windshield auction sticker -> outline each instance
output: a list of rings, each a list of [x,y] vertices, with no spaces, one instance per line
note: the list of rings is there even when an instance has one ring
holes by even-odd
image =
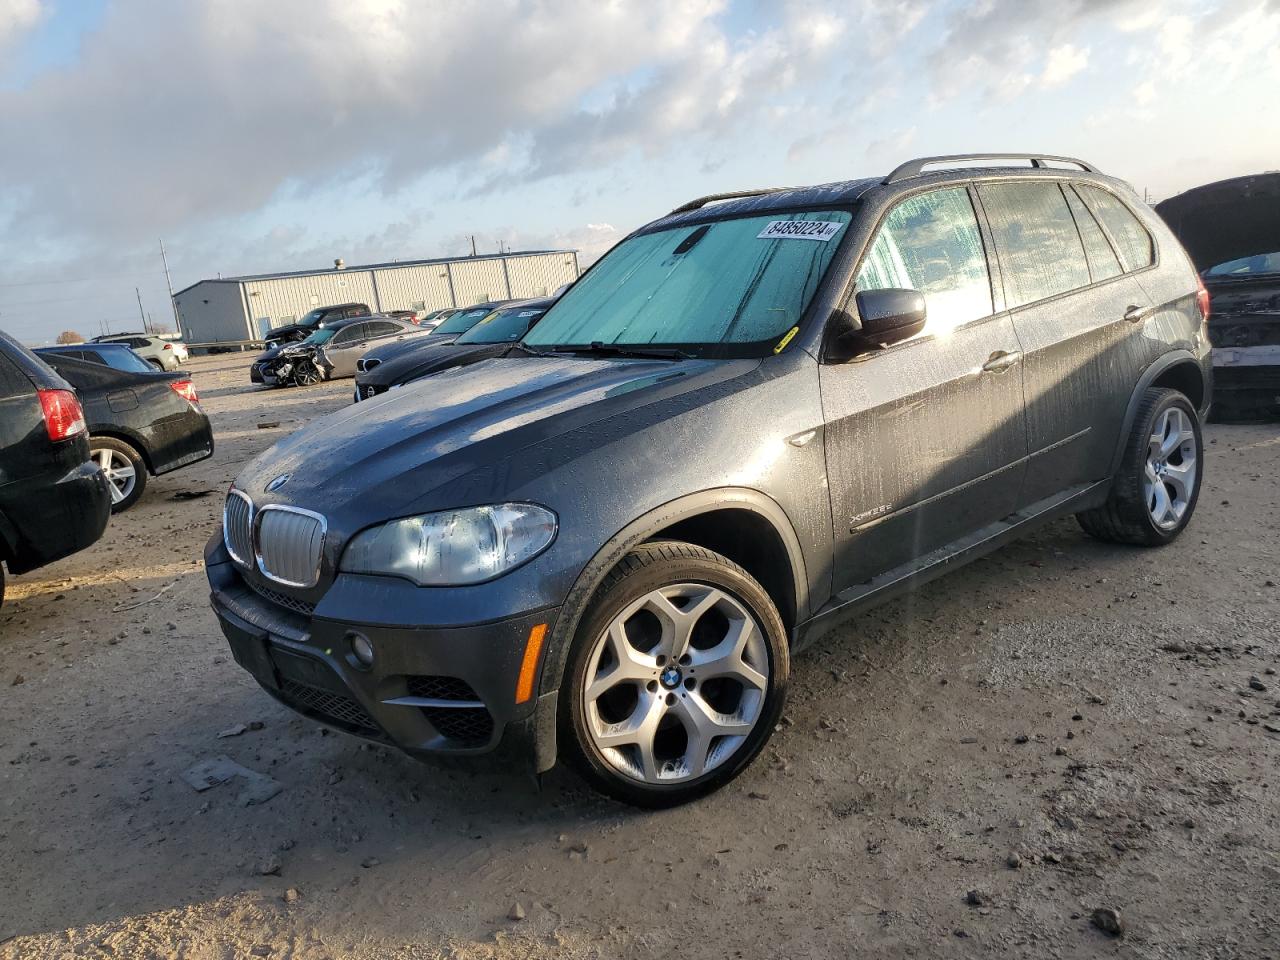
[[[782,220],[770,222],[758,235],[758,239],[800,239],[826,242],[835,237],[843,226],[840,222],[828,221]]]

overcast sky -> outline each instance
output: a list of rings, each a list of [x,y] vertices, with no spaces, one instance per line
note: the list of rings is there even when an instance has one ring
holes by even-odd
[[[1033,150],[1082,156],[1159,198],[1204,182],[1280,166],[1280,0],[983,0],[967,3],[908,0],[640,0],[612,3],[597,0],[0,0],[0,327],[32,343],[65,329],[138,328],[135,284],[156,320],[170,316],[157,242],[165,238],[176,289],[210,276],[374,261],[462,254],[474,232],[480,249],[574,246],[588,263],[627,231],[698,194],[748,187],[821,182],[877,174],[914,155],[993,150]]]

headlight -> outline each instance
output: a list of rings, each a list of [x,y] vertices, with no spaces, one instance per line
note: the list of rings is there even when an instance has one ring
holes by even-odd
[[[339,568],[346,572],[401,576],[423,586],[463,585],[483,582],[499,576],[534,557],[552,543],[558,527],[555,513],[534,504],[507,503],[420,515],[397,520],[365,530],[354,537],[344,552]]]

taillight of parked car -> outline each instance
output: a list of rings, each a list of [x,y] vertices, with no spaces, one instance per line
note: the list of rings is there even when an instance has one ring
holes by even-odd
[[[1210,294],[1203,282],[1203,280],[1198,278],[1198,287],[1196,295],[1196,302],[1198,310],[1201,316],[1202,325],[1207,324],[1211,313],[1211,301]]]
[[[197,404],[199,401],[198,395],[191,380],[181,380],[170,383],[171,388],[177,393],[192,404]]]
[[[164,350],[171,350],[174,348],[173,347],[171,343],[165,343],[162,348]]]
[[[74,392],[60,389],[39,389],[38,394],[48,435],[51,440],[59,441],[71,438],[86,431],[86,423],[81,405]]]

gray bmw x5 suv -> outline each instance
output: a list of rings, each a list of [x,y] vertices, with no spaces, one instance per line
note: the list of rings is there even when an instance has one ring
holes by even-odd
[[[781,712],[792,654],[843,617],[917,586],[1054,518],[1074,513],[1089,535],[1126,545],[1159,546],[1176,538],[1193,515],[1203,470],[1200,424],[1211,391],[1206,299],[1184,250],[1128,186],[1079,161],[1035,155],[915,159],[882,178],[703,197],[635,231],[587,271],[526,335],[518,352],[430,378],[326,417],[271,448],[243,471],[228,494],[222,531],[205,550],[213,607],[237,660],[271,695],[316,720],[423,755],[513,750],[544,772],[564,754],[601,790],[636,805],[667,806],[702,796],[733,778],[761,751]]]

